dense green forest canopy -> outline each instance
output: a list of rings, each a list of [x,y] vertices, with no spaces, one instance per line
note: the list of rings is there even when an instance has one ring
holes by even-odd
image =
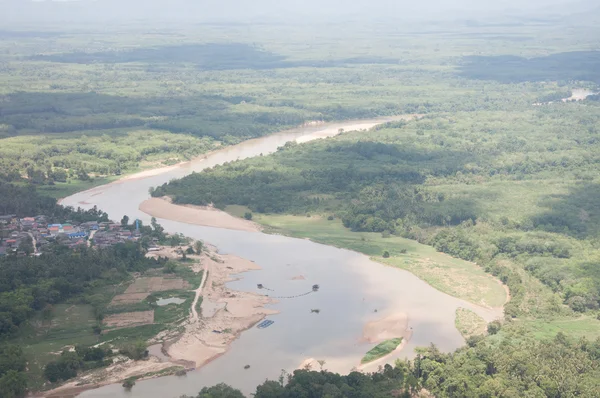
[[[298,27],[278,27],[287,31],[280,41],[258,27],[251,39],[244,25],[226,25],[231,42],[222,42],[223,26],[198,26],[199,32],[175,41],[171,32],[159,32],[151,38],[135,30],[129,35],[117,35],[106,32],[92,36],[79,32],[3,32],[21,44],[15,47],[9,39],[0,45],[1,72],[4,79],[0,91],[0,179],[23,181],[69,188],[69,183],[91,185],[96,177],[115,176],[145,168],[172,164],[192,158],[222,145],[228,145],[314,120],[325,121],[416,113],[519,109],[531,103],[561,98],[571,90],[566,80],[560,84],[543,81],[512,86],[463,78],[456,73],[464,62],[454,56],[475,29],[483,38],[491,36],[502,46],[514,46],[514,31],[488,33],[484,26],[436,34],[415,32],[410,40],[401,35],[383,35],[375,42],[359,27],[344,30],[344,39],[335,28],[319,28],[320,38],[307,37]],[[573,61],[564,56],[553,63],[564,71]],[[483,41],[471,39],[467,45],[474,50],[485,48]]]
[[[527,58],[509,55],[501,56],[470,56],[465,58],[464,63],[460,68],[460,74],[465,77],[474,79],[493,80],[505,83],[532,81],[570,81],[574,80],[600,83],[600,51],[579,51],[553,54],[541,57]]]
[[[108,215],[95,207],[89,210],[75,209],[58,205],[56,199],[41,195],[37,192],[33,186],[18,186],[0,181],[0,215],[14,214],[18,217],[29,217],[41,215],[46,216],[49,222],[55,221],[62,222],[68,220],[80,222],[93,221],[108,221]]]
[[[82,64],[99,63],[107,64],[137,62],[157,64],[165,63],[169,64],[182,63],[189,63],[202,70],[268,69],[299,67],[309,66],[314,67],[327,67],[342,66],[346,64],[397,64],[400,60],[381,57],[357,57],[335,60],[318,60],[289,61],[285,56],[266,51],[244,43],[209,43],[205,44],[191,44],[106,52],[88,53],[80,52],[46,55],[36,55],[29,58],[33,60],[66,63],[78,63]]]

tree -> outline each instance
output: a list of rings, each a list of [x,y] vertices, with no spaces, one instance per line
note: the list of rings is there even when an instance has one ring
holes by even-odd
[[[277,398],[285,396],[285,389],[282,383],[270,380],[266,380],[262,385],[257,386],[256,391],[255,398]]]
[[[492,335],[497,334],[500,330],[502,325],[500,321],[496,320],[491,322],[490,322],[487,327],[487,330],[490,335]]]
[[[27,377],[25,373],[14,370],[10,370],[0,377],[0,397],[5,398],[20,398],[25,396],[27,388]]]
[[[165,265],[163,271],[165,273],[175,273],[175,272],[177,268],[177,263],[176,263],[173,261],[168,261]]]
[[[244,217],[247,220],[252,220],[253,216],[254,215],[250,212],[245,212]]]
[[[126,215],[125,214],[121,220],[121,225],[123,226],[127,226],[129,222],[129,217]]]
[[[126,390],[131,390],[136,383],[136,379],[133,377],[129,377],[131,378],[126,379],[122,385]]]
[[[35,251],[33,246],[33,242],[31,237],[28,236],[24,239],[23,239],[19,245],[18,250],[23,252],[27,255],[31,254]]]
[[[242,392],[224,383],[221,383],[211,387],[204,387],[197,396],[197,398],[245,398]]]
[[[199,240],[197,240],[194,245],[195,250],[197,254],[201,254],[203,250],[204,246],[203,242]]]
[[[147,345],[145,341],[139,340],[135,342],[126,346],[120,350],[120,353],[127,356],[132,359],[139,360],[147,357],[148,355]]]

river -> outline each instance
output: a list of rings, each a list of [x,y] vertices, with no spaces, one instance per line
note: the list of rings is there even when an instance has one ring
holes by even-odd
[[[295,299],[282,299],[270,306],[280,313],[269,317],[276,322],[266,329],[253,328],[243,333],[231,346],[226,354],[184,377],[170,376],[137,382],[129,393],[117,384],[83,392],[80,397],[138,397],[163,398],[178,397],[183,394],[196,395],[202,387],[224,382],[242,390],[246,395],[254,392],[256,386],[268,378],[277,380],[283,368],[290,373],[306,358],[324,359],[328,370],[346,373],[359,364],[361,357],[374,345],[361,341],[364,324],[391,314],[406,313],[414,335],[403,350],[389,358],[390,362],[399,357],[412,357],[415,347],[434,343],[444,351],[454,350],[465,343],[453,324],[457,307],[470,308],[489,322],[502,314],[497,310],[489,310],[439,292],[410,273],[373,262],[361,254],[290,237],[206,227],[159,219],[168,232],[176,232],[217,245],[221,253],[238,255],[256,262],[263,270],[245,273],[241,279],[228,284],[231,289],[263,293],[257,289],[258,282],[275,290],[277,296],[291,296],[306,292],[314,284],[320,284],[319,292]],[[107,212],[111,219],[120,219],[123,215],[149,222],[149,216],[138,210],[139,204],[149,197],[149,188],[225,162],[271,153],[288,141],[304,142],[337,134],[339,129],[349,130],[366,129],[392,119],[388,118],[303,127],[244,142],[212,153],[206,156],[175,167],[166,168],[157,173],[145,173],[70,196],[62,200],[61,204],[89,208],[95,205]],[[305,280],[292,280],[297,275],[305,276]],[[318,309],[320,313],[311,313],[310,309]]]

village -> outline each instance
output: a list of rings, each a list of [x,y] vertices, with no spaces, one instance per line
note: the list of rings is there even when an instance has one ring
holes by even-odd
[[[134,225],[127,225],[111,222],[97,222],[93,221],[80,223],[71,221],[49,224],[46,216],[40,215],[20,218],[13,214],[0,215],[0,257],[8,255],[18,255],[22,256],[33,255],[39,256],[54,242],[73,249],[82,245],[104,248],[120,243],[139,240],[141,236],[139,229]]]

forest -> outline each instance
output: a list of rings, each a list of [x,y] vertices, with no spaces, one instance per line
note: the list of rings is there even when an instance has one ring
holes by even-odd
[[[222,32],[218,26],[200,27],[183,42],[173,40],[169,33],[159,34],[150,42],[135,30],[129,39],[110,32],[101,35],[102,41],[91,40],[91,35],[69,32],[2,32],[20,45],[8,40],[0,44],[2,85],[0,91],[0,180],[35,184],[56,197],[105,182],[110,178],[149,168],[186,161],[224,145],[229,145],[311,121],[330,121],[404,114],[502,109],[511,110],[549,98],[561,98],[568,90],[564,82],[523,82],[524,88],[463,78],[461,68],[470,63],[454,57],[453,35],[410,40],[386,38],[364,51],[338,46],[340,33],[333,29],[323,30],[324,39],[311,43],[300,28],[290,28],[288,40],[292,40],[293,46],[273,40],[248,42],[241,26],[228,26],[233,42],[223,43],[220,39]],[[366,39],[359,30],[344,33],[359,42]],[[444,50],[431,59],[427,51],[441,46]],[[398,40],[411,51],[405,51],[398,47]],[[137,37],[144,45],[131,46]],[[481,70],[481,66],[473,64],[470,69]]]
[[[470,78],[499,81],[505,83],[548,80],[553,81],[588,81],[600,84],[600,51],[580,51],[554,54],[542,57],[527,58],[514,56],[495,56],[491,57],[481,56],[474,56],[466,57],[460,69],[461,75]]]
[[[18,186],[13,184],[0,181],[0,214],[14,214],[18,217],[28,217],[40,215],[46,216],[49,222],[63,222],[66,220],[81,222],[92,221],[108,221],[108,215],[95,207],[89,210],[75,209],[58,205],[56,199],[39,194],[36,190],[34,186]]]

